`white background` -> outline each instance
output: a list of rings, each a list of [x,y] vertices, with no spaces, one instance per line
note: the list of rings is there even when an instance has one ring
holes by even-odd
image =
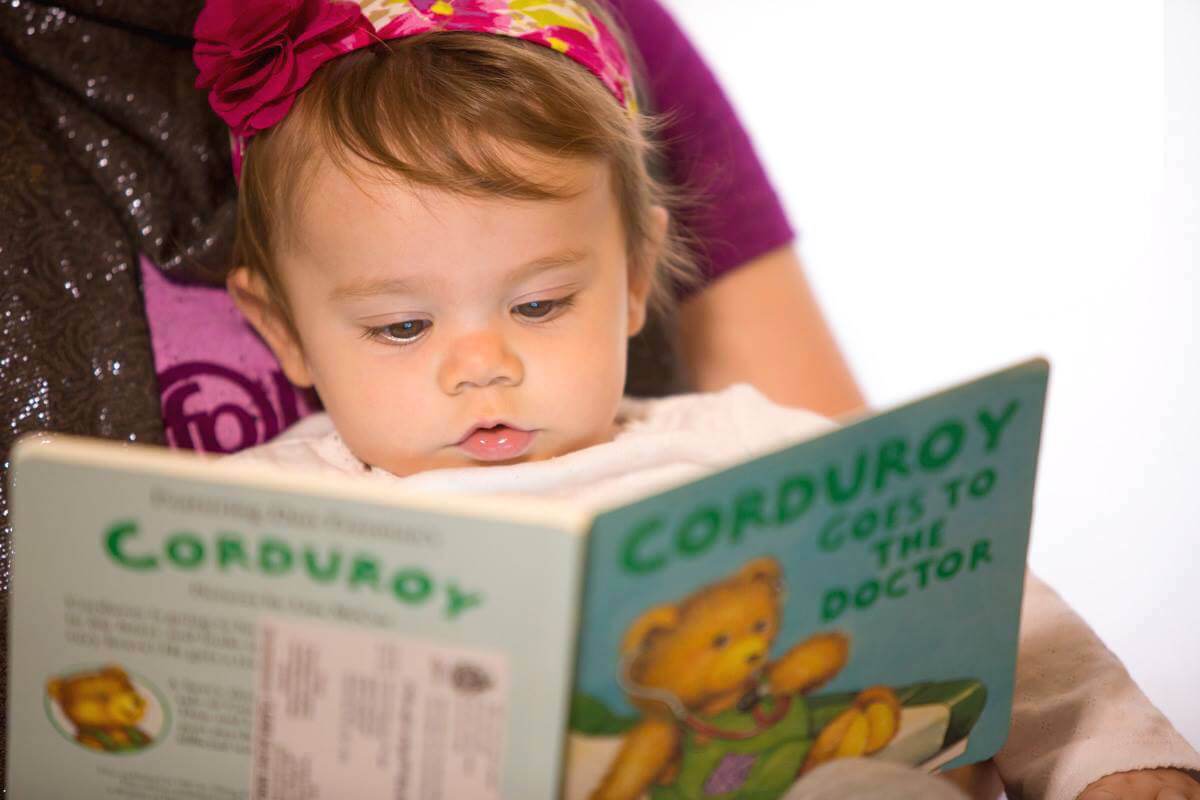
[[[1200,243],[1197,224],[1200,148],[1200,0],[1009,0],[1003,3],[951,0],[666,0],[715,68],[749,129],[802,237],[801,247],[811,280],[871,405],[884,407],[1030,356],[1045,354],[1053,366],[1035,513],[1031,562],[1087,619],[1184,735],[1200,747],[1200,381],[1197,311]]]

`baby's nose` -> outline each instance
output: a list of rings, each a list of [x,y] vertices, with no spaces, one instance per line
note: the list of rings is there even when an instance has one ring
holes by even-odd
[[[524,374],[521,360],[501,335],[493,331],[480,331],[461,337],[454,342],[441,366],[439,380],[442,390],[448,394],[455,395],[473,387],[477,388],[498,385],[517,386],[523,381]]]

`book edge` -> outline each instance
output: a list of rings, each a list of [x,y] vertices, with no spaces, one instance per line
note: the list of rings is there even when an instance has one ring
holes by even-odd
[[[11,450],[10,489],[19,482],[23,464],[34,462],[67,463],[141,471],[166,477],[197,480],[209,483],[276,491],[299,492],[314,496],[482,519],[502,518],[510,521],[559,529],[569,534],[584,536],[590,531],[594,514],[590,509],[550,498],[541,498],[534,502],[529,498],[511,495],[474,495],[413,490],[364,482],[348,475],[293,472],[268,464],[245,464],[234,461],[226,462],[210,454],[174,451],[151,445],[115,442],[57,433],[38,432],[19,437]]]

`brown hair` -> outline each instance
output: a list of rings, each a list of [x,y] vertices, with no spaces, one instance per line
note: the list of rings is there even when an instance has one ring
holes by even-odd
[[[651,174],[655,120],[640,114],[633,118],[597,79],[583,67],[544,46],[500,36],[461,32],[438,32],[383,43],[346,55],[320,68],[283,122],[252,140],[247,153],[240,190],[234,262],[262,275],[277,305],[291,322],[272,256],[286,237],[303,185],[311,176],[314,151],[326,153],[336,167],[349,172],[352,156],[399,179],[474,196],[498,196],[519,199],[548,199],[566,197],[566,188],[534,182],[519,170],[512,150],[551,161],[560,158],[596,159],[609,164],[633,269],[651,269],[649,307],[660,314],[672,313],[676,292],[699,282],[699,272],[675,220],[683,197]],[[671,225],[655,265],[639,263],[651,237],[651,209],[658,204],[671,210]]]

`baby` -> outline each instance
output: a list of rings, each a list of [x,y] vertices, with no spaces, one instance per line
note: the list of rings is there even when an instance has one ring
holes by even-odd
[[[226,281],[234,301],[271,347],[293,384],[315,387],[327,412],[306,419],[275,441],[236,458],[366,476],[415,489],[554,494],[587,501],[630,494],[704,472],[830,426],[814,414],[775,406],[744,384],[715,394],[642,401],[623,397],[628,339],[641,331],[650,310],[668,311],[677,288],[697,282],[668,211],[670,192],[648,171],[651,121],[638,113],[627,56],[601,9],[573,0],[362,0],[361,5],[329,0],[211,0],[197,23],[197,63],[214,108],[231,126],[240,185],[236,264]],[[1200,758],[1144,699],[1109,653],[1052,592],[1032,578],[1027,593],[1012,736],[997,761],[1009,787],[1030,798],[1200,798],[1200,785],[1179,769],[1200,769]]]

